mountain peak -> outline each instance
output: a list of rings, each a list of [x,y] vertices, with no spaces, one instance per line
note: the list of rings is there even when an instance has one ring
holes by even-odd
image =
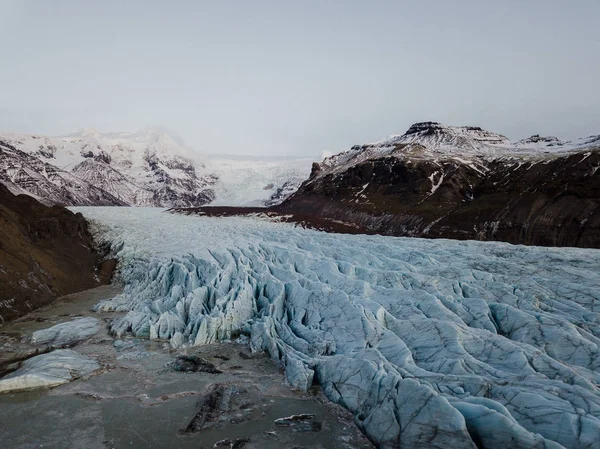
[[[562,145],[565,143],[556,137],[552,136],[541,136],[540,134],[536,134],[524,139],[520,140],[519,143],[529,144],[532,143],[542,143],[550,145]]]
[[[431,121],[427,121],[425,122],[418,122],[411,125],[404,135],[419,134],[429,134],[440,131],[442,131],[447,128],[440,123]]]
[[[459,137],[468,139],[470,138],[479,141],[484,141],[488,143],[505,143],[508,139],[503,135],[485,130],[478,126],[454,126],[444,125],[438,122],[428,121],[426,122],[419,122],[411,125],[402,138],[414,138],[443,137],[454,138]]]

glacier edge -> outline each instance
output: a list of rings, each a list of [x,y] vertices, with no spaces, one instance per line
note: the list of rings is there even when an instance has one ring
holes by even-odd
[[[128,311],[111,325],[114,333],[169,340],[173,346],[194,345],[235,338],[240,332],[250,336],[253,351],[265,351],[285,367],[287,379],[293,387],[307,389],[314,383],[320,384],[328,398],[351,410],[359,427],[380,447],[482,447],[591,448],[600,443],[600,301],[600,252],[591,250],[522,247],[505,244],[326,234],[253,219],[176,216],[151,209],[139,210],[80,208],[81,213],[103,225],[102,238],[111,242],[125,286],[123,295],[98,305],[98,309]]]

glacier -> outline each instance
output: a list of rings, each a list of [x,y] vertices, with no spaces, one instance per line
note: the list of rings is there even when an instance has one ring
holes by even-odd
[[[111,245],[113,255],[119,258],[118,275],[124,284],[123,294],[97,305],[97,310],[127,312],[111,323],[111,332],[168,341],[177,348],[248,336],[253,351],[265,351],[284,367],[290,385],[303,389],[319,384],[328,398],[353,412],[357,425],[379,448],[600,448],[600,250],[529,247],[500,243],[332,234],[296,227],[257,216],[217,218],[170,214],[159,208],[71,208],[91,220],[98,239]]]

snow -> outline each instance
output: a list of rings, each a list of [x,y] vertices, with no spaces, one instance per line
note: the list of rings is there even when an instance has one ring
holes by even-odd
[[[168,192],[166,197],[154,197],[154,193],[166,187],[173,190],[178,199],[191,193],[194,197],[211,189],[217,195],[213,205],[241,206],[246,205],[263,206],[280,187],[289,182],[297,188],[310,174],[312,159],[251,159],[233,156],[209,156],[188,147],[176,136],[159,128],[147,128],[133,133],[101,133],[93,129],[86,129],[70,135],[53,137],[6,133],[0,134],[0,139],[37,158],[46,163],[51,164],[107,192],[130,205],[143,206],[151,205],[164,207],[202,205],[198,200],[193,204],[182,204]],[[93,159],[106,154],[110,159],[109,164]]]
[[[441,185],[444,179],[444,175],[443,171],[436,171],[429,176],[429,179],[432,185],[431,189],[429,193],[429,196],[433,195],[435,192]],[[435,181],[435,177],[436,175],[440,175],[437,181]]]
[[[213,188],[216,198],[210,205],[217,206],[263,206],[275,192],[287,182],[293,182],[298,186],[310,175],[312,160],[308,159],[297,159],[281,160],[230,158],[217,157],[212,159],[207,157],[204,162],[206,171],[215,175],[218,179]]]
[[[17,194],[28,194],[46,204],[97,205],[124,205],[121,200],[70,173],[44,162],[38,158],[5,144],[0,139],[0,182],[7,186],[9,190]]]
[[[349,409],[364,432],[382,448],[501,448],[595,448],[600,442],[600,250],[516,246],[496,243],[329,234],[251,218],[219,218],[173,215],[156,209],[74,208],[93,220],[100,239],[111,242],[113,252],[119,259],[119,275],[125,284],[124,294],[96,306],[101,310],[122,310],[128,313],[111,325],[117,336],[129,332],[137,336],[169,340],[173,346],[201,344],[234,338],[239,332],[250,335],[253,351],[266,351],[284,366],[289,384],[305,389],[318,382],[329,399]]]
[[[178,137],[160,128],[147,128],[133,133],[101,133],[93,129],[88,129],[69,135],[56,137],[3,133],[0,138],[44,162],[64,170],[60,180],[44,180],[45,185],[57,184],[58,189],[71,189],[76,202],[54,193],[50,201],[60,197],[65,204],[107,204],[110,200],[94,201],[101,195],[96,192],[93,199],[79,197],[82,191],[89,191],[88,183],[105,191],[120,201],[130,205],[171,207],[178,206],[198,206],[208,203],[217,206],[260,206],[278,204],[295,191],[311,174],[312,159],[254,159],[232,156],[217,156],[204,154],[201,147],[196,151],[184,145]],[[504,160],[508,163],[531,161],[547,161],[566,154],[600,147],[600,135],[568,141],[562,141],[554,137],[533,136],[527,139],[512,141],[501,135],[474,127],[447,126],[436,123],[416,123],[404,134],[374,143],[356,146],[346,152],[326,157],[321,164],[323,169],[316,177],[343,172],[357,163],[384,157],[400,158],[408,161],[417,160],[440,161],[453,160],[467,165],[483,176],[487,170],[486,165],[490,160]],[[32,187],[23,190],[34,196],[44,197],[43,191]],[[92,160],[106,155],[111,159],[109,164]],[[23,187],[7,180],[1,180],[15,190]],[[36,178],[36,173],[27,173],[27,177]]]
[[[434,162],[454,160],[467,165],[484,175],[486,162],[494,160],[505,160],[509,162],[522,161],[546,161],[575,152],[583,151],[588,148],[600,148],[600,136],[591,136],[570,141],[563,141],[554,137],[541,137],[537,135],[517,141],[512,141],[502,135],[484,130],[478,127],[462,126],[448,126],[433,122],[413,124],[404,135],[394,135],[384,140],[368,144],[354,146],[350,150],[325,158],[321,165],[324,170],[318,174],[318,178],[330,173],[337,173],[345,171],[352,166],[365,161],[386,157],[394,157],[408,160],[426,160]]]
[[[15,371],[0,379],[0,393],[7,392],[12,392],[42,388],[51,388],[71,381],[75,379],[92,373],[100,368],[99,364],[93,359],[68,349],[63,349],[36,356],[24,361],[21,367]]]

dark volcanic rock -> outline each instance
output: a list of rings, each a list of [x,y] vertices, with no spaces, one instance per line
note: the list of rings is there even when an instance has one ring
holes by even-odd
[[[246,394],[246,388],[231,384],[222,384],[216,383],[209,390],[199,401],[199,410],[183,431],[185,433],[192,433],[202,431],[214,426],[218,423],[220,417],[232,410],[239,410],[239,405],[237,401]]]
[[[184,372],[203,372],[216,374],[220,374],[223,372],[216,368],[215,365],[197,356],[182,355],[177,357],[172,366],[174,370]]]
[[[483,161],[477,166],[452,159],[444,161],[414,160],[390,157],[369,160],[352,165],[342,172],[334,172],[319,176],[319,170],[313,170],[310,179],[278,208],[278,212],[346,224],[357,232],[376,233],[401,236],[436,237],[461,239],[499,240],[517,244],[556,246],[600,247],[600,148],[543,160],[520,161],[508,159]]]
[[[110,281],[115,264],[107,261],[103,266],[98,277],[97,268],[102,256],[94,249],[91,235],[88,230],[87,223],[81,214],[75,214],[60,206],[47,207],[27,195],[12,195],[5,186],[0,185],[0,324],[18,317],[49,302],[57,297],[94,287]]]

